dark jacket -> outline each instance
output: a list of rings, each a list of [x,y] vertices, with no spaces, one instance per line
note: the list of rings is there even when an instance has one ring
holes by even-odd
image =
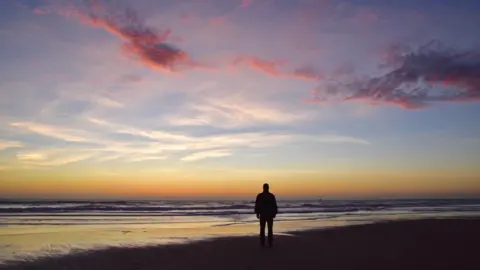
[[[255,213],[258,214],[263,217],[275,217],[278,211],[276,200],[275,196],[272,193],[268,192],[263,192],[259,194],[258,194],[256,199],[255,206]]]

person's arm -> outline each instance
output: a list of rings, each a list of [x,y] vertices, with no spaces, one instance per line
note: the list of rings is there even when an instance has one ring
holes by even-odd
[[[254,210],[257,216],[258,219],[259,217],[259,199],[260,195],[257,195],[255,203],[255,207]]]
[[[274,212],[274,216],[275,218],[278,212],[278,208],[275,196],[273,194],[273,198]]]

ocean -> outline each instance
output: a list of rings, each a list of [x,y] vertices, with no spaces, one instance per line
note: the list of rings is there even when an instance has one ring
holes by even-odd
[[[182,243],[216,237],[250,235],[256,235],[258,231],[257,219],[253,213],[253,201],[234,201],[224,200],[208,201],[166,200],[122,201],[50,201],[0,200],[0,263],[15,260],[22,260],[45,256],[50,256],[115,246],[132,246]],[[324,200],[278,200],[279,211],[274,228],[276,233],[288,235],[292,231],[367,223],[388,220],[424,218],[429,217],[473,217],[480,216],[480,198],[442,199],[431,199]]]

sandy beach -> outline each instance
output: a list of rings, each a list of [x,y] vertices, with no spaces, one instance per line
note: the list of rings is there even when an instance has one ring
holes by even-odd
[[[423,269],[479,269],[480,261],[478,254],[478,245],[480,241],[480,219],[429,219],[425,220],[395,221],[373,224],[344,227],[313,231],[297,232],[290,235],[276,236],[274,249],[260,248],[257,237],[236,237],[222,238],[188,244],[131,248],[113,248],[104,250],[72,254],[59,257],[46,258],[10,265],[1,266],[0,269],[46,269],[50,270],[61,269],[146,269],[294,269]]]

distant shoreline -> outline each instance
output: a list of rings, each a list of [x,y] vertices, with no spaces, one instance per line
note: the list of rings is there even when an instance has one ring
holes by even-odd
[[[70,269],[113,269],[117,270],[128,269],[248,269],[365,269],[423,269],[478,269],[480,258],[477,253],[480,240],[480,218],[466,218],[422,219],[416,220],[388,221],[362,225],[355,225],[325,229],[317,229],[276,236],[274,249],[263,249],[259,247],[257,236],[224,237],[184,244],[143,247],[118,247],[70,254],[57,257],[47,257],[25,262],[18,262],[0,266],[0,270],[43,269],[53,270]]]

